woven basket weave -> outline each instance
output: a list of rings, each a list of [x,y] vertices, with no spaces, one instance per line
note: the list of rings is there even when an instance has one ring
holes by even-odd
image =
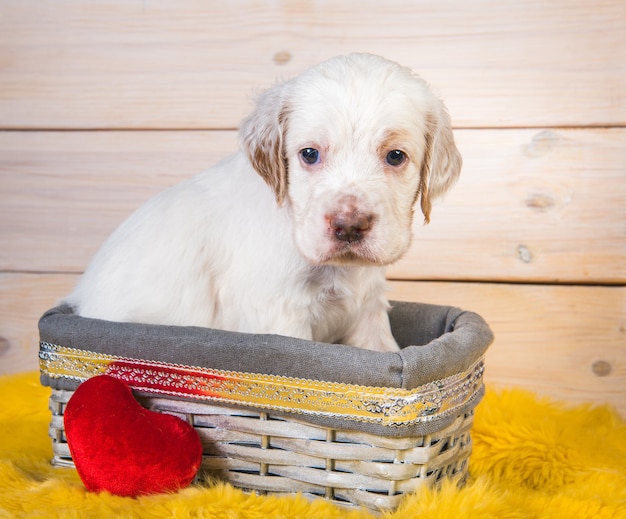
[[[95,352],[89,333],[103,339],[100,322],[78,317],[64,309],[46,314],[40,323],[41,346],[40,351],[42,382],[52,387],[50,432],[56,465],[73,466],[64,433],[63,412],[80,381],[104,372],[128,382],[141,404],[150,409],[178,416],[192,424],[203,442],[203,460],[200,476],[216,476],[246,490],[275,493],[300,492],[308,496],[321,496],[347,506],[361,505],[373,510],[395,509],[403,495],[425,486],[434,487],[445,478],[461,483],[467,475],[471,445],[470,432],[474,409],[482,395],[483,354],[493,337],[481,317],[446,307],[432,307],[402,305],[392,322],[399,335],[407,332],[402,320],[416,312],[422,316],[445,315],[442,335],[421,346],[408,346],[401,352],[410,359],[410,349],[434,346],[445,357],[446,346],[455,345],[466,355],[461,371],[442,370],[443,376],[413,387],[405,387],[413,366],[405,366],[399,378],[404,384],[384,386],[355,384],[344,380],[345,365],[336,377],[329,373],[327,379],[293,377],[293,373],[275,374],[232,371],[216,367],[184,365],[136,356],[131,344],[127,344],[128,355],[113,354],[105,347]],[[408,360],[393,364],[399,354],[378,354],[350,348],[345,351],[362,362],[363,355],[384,368],[387,359],[396,367]],[[77,348],[83,324],[88,350]],[[431,325],[432,333],[440,333],[442,324]],[[81,324],[76,330],[66,316]],[[315,355],[329,352],[323,344]],[[258,341],[258,336],[247,336],[248,341]],[[51,329],[49,322],[61,318]],[[318,349],[317,342],[305,346]],[[126,330],[129,324],[116,324]]]

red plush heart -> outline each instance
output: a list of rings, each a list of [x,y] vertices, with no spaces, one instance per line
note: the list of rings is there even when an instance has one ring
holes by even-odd
[[[107,375],[102,375],[87,380],[78,387],[68,403],[64,415],[65,430],[70,452],[77,470],[86,488],[92,491],[105,491],[122,496],[135,496],[154,493],[175,491],[190,484],[199,468],[202,457],[202,446],[199,436],[192,426],[175,416],[153,412],[142,407],[135,399],[130,389],[124,382]]]

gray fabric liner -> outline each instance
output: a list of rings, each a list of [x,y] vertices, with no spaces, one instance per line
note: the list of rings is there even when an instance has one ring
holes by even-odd
[[[393,301],[390,316],[391,327],[402,351],[381,353],[344,345],[320,343],[276,335],[256,335],[197,327],[184,327],[113,322],[80,317],[66,304],[45,312],[39,322],[40,340],[60,346],[124,357],[223,370],[276,375],[367,386],[412,389],[427,383],[454,375],[467,369],[483,355],[493,340],[493,335],[487,324],[479,315],[453,307]],[[407,436],[427,434],[445,427],[455,417],[445,417],[434,421],[398,428],[323,417],[298,415],[302,420],[329,427],[360,430],[388,436]],[[74,390],[79,383],[68,379],[55,379],[42,374],[41,383],[56,389]],[[468,402],[461,411],[470,409],[478,402]]]

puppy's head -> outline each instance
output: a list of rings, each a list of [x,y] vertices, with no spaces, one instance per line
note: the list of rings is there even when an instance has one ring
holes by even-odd
[[[278,204],[285,204],[293,215],[295,239],[302,254],[314,264],[388,264],[398,259],[409,247],[414,209],[418,200],[426,222],[430,219],[431,201],[445,192],[460,174],[461,157],[454,143],[449,117],[443,104],[430,90],[425,82],[409,70],[382,58],[366,54],[355,54],[329,60],[284,83],[277,85],[259,97],[256,108],[242,124],[241,139],[252,165],[274,192]]]

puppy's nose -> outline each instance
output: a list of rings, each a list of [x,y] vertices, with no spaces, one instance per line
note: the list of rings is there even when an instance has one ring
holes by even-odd
[[[336,238],[341,241],[351,243],[356,242],[361,240],[371,227],[373,219],[372,215],[353,213],[341,213],[328,217],[329,225]]]

